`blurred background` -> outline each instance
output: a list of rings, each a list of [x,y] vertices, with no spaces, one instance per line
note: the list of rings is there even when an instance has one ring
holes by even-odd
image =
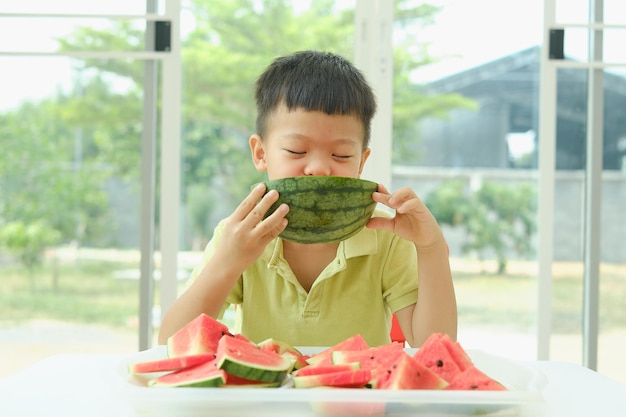
[[[86,3],[79,0],[0,2],[0,296],[0,379],[50,355],[69,352],[128,353],[154,346],[162,313],[180,291],[220,219],[228,215],[261,176],[251,165],[247,141],[254,128],[254,79],[277,56],[308,48],[338,52],[357,63],[372,81],[381,105],[373,140],[375,159],[366,175],[395,189],[408,184],[424,199],[442,225],[449,243],[459,310],[459,341],[466,347],[516,359],[552,359],[584,364],[626,384],[626,366],[621,350],[626,344],[626,171],[626,97],[625,14],[620,0],[589,1],[585,0],[448,0],[383,2],[372,0],[133,0]]]

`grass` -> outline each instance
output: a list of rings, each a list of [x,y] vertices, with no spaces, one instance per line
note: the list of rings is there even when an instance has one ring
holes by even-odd
[[[47,265],[34,273],[32,283],[28,277],[28,271],[18,266],[0,267],[0,321],[18,323],[33,319],[53,319],[123,328],[135,326],[139,307],[139,280],[115,279],[113,273],[118,270],[138,268],[137,263],[127,261],[81,260],[80,263],[68,263],[58,266]],[[475,268],[454,270],[460,326],[492,326],[514,330],[527,331],[535,326],[537,290],[536,279],[526,273],[513,273],[498,275]],[[553,330],[558,333],[579,333],[582,325],[582,302],[583,286],[580,268],[570,268],[556,275],[553,284]],[[626,308],[622,302],[626,297],[626,266],[609,268],[601,273],[600,304],[601,331],[626,327]],[[154,299],[158,301],[158,286],[156,286]]]

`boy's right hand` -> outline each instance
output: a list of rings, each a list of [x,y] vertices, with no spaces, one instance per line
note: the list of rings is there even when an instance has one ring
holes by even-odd
[[[285,217],[289,210],[287,204],[282,204],[270,215],[264,219],[266,213],[273,203],[277,201],[279,192],[272,190],[265,194],[265,184],[261,183],[256,186],[225,221],[225,225],[215,255],[219,254],[240,267],[242,272],[260,256],[268,243],[279,235],[286,227],[288,222]]]

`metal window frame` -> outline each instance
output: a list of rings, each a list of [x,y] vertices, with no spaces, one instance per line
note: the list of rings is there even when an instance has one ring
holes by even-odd
[[[626,25],[603,24],[604,0],[588,0],[589,22],[585,24],[563,24],[556,21],[556,0],[544,0],[544,45],[549,45],[551,31],[572,28],[583,28],[588,30],[589,48],[587,62],[575,62],[549,58],[548,50],[543,51],[541,58],[540,95],[540,128],[539,159],[540,176],[539,185],[539,262],[538,309],[538,338],[537,343],[538,359],[550,360],[550,345],[552,310],[552,276],[554,233],[554,197],[556,142],[556,117],[557,71],[561,68],[579,68],[588,70],[587,133],[586,143],[587,161],[585,172],[584,249],[583,327],[583,351],[582,364],[590,369],[597,370],[599,323],[598,317],[599,305],[600,226],[602,185],[603,121],[604,103],[603,69],[611,67],[626,66],[626,62],[605,62],[603,58],[603,33],[605,29],[626,29]]]

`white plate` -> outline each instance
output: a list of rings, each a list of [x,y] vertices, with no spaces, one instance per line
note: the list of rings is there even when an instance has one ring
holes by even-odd
[[[468,350],[469,355],[479,369],[505,385],[509,391],[388,390],[315,388],[311,389],[233,388],[154,388],[145,386],[145,380],[128,375],[127,365],[135,362],[166,358],[164,346],[159,347],[126,357],[115,371],[114,381],[118,393],[132,405],[139,416],[162,417],[217,417],[266,416],[270,417],[327,416],[464,416],[468,415],[537,417],[542,414],[543,406],[541,392],[545,384],[544,376],[521,363],[477,351]],[[299,348],[304,353],[314,353],[321,348]],[[410,354],[416,350],[406,349]]]

